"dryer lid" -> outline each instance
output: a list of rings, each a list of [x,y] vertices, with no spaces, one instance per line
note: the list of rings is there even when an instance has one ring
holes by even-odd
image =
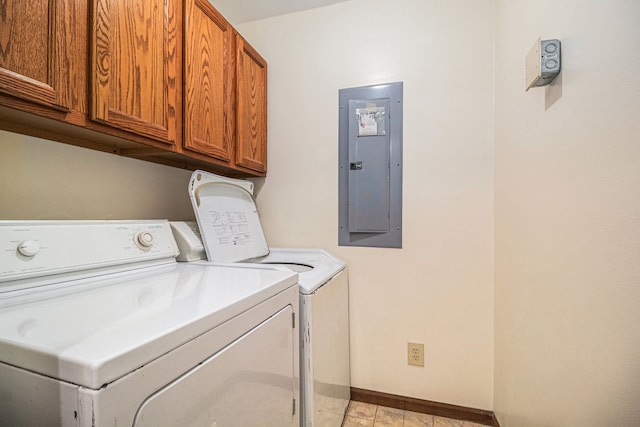
[[[229,178],[198,170],[192,174],[189,184],[189,194],[203,241],[208,260],[213,262],[220,263],[238,262],[267,255],[269,250],[261,224],[256,204],[253,195],[253,183],[249,181]]]

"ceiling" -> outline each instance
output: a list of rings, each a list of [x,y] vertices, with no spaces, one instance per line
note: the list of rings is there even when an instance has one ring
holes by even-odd
[[[329,5],[349,0],[208,0],[233,26],[242,23],[271,17],[299,11],[311,9]]]

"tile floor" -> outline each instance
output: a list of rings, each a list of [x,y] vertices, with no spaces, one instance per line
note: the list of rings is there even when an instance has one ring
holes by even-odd
[[[361,402],[351,401],[348,408],[342,427],[359,427],[363,426],[368,427],[487,427],[480,424],[435,416],[392,408],[385,407]]]

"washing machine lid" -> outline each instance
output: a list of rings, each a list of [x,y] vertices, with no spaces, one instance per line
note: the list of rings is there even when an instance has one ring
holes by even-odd
[[[269,255],[258,260],[262,264],[266,264],[282,266],[298,273],[298,278],[299,290],[301,294],[309,295],[315,292],[335,276],[346,268],[346,263],[342,260],[328,252],[322,249],[306,248],[271,248]]]
[[[259,304],[297,283],[297,274],[287,271],[206,266],[193,263],[175,263],[164,266],[144,268],[125,273],[107,274],[99,278],[83,279],[66,283],[62,286],[37,292],[19,291],[0,295],[0,362],[5,363],[50,377],[93,389],[97,389],[124,376],[213,328],[223,325],[226,321]]]
[[[198,170],[192,174],[189,185],[189,194],[203,241],[208,260],[217,263],[239,262],[267,255],[270,251],[262,228],[256,204],[253,195],[253,183],[249,181],[229,178]]]

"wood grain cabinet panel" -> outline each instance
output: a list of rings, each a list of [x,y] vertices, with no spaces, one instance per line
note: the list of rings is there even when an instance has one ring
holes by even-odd
[[[192,169],[201,168],[232,176],[266,176],[267,165],[267,63],[206,0],[0,0],[0,128],[164,164]]]
[[[178,45],[180,41],[178,32],[179,14],[179,0],[93,0],[93,25],[91,37],[91,68],[90,73],[91,119],[169,144],[176,144],[177,130],[180,62]]]
[[[233,51],[233,34],[232,27],[211,5],[207,0],[186,0],[184,31],[185,35],[184,90],[184,138],[183,143],[185,148],[228,163],[232,160],[234,123],[233,106],[233,70],[231,66]]]
[[[236,35],[237,55],[237,70],[236,77],[237,81],[236,104],[236,149],[235,164],[262,173],[266,172],[267,164],[267,63],[240,35]]]
[[[79,14],[78,8],[87,7],[72,0],[1,0],[0,5],[0,92],[61,111],[69,111],[77,97],[77,91],[73,88],[77,83],[76,67],[72,66],[78,61],[77,42],[73,33],[76,26],[74,21]]]

